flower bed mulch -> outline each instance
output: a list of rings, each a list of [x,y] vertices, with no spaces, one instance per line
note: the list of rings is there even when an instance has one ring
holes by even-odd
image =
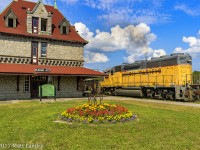
[[[113,105],[105,103],[103,104],[99,104],[95,105],[91,104],[85,104],[78,106],[74,106],[76,107],[69,108],[61,114],[61,120],[65,121],[69,123],[77,122],[78,123],[109,123],[126,122],[135,120],[136,116],[133,113],[123,106],[119,105]]]

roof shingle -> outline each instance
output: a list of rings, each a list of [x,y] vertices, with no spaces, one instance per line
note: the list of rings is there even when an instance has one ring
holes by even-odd
[[[47,35],[31,34],[27,32],[26,20],[27,16],[27,9],[30,8],[30,10],[33,10],[34,6],[35,8],[36,3],[27,1],[19,0],[17,1],[10,2],[12,3],[0,14],[0,33],[13,34],[25,36],[29,36],[33,37],[44,38],[48,39],[65,41],[74,42],[78,42],[83,44],[87,44],[88,42],[81,37],[73,26],[70,26],[70,30],[69,34],[65,35],[61,34],[60,31],[59,26],[60,22],[64,19],[64,17],[60,12],[59,10],[54,8],[53,6],[45,5],[44,5],[47,11],[52,13],[53,14],[52,19],[52,27],[54,27],[54,29],[52,31],[52,35]],[[7,28],[5,22],[4,17],[9,10],[12,10],[16,15],[18,19],[18,23],[16,28]]]
[[[57,66],[51,66],[37,65],[19,64],[1,64],[0,62],[0,73],[3,74],[19,74],[36,75],[68,75],[85,76],[104,76],[105,74],[100,72],[89,69],[82,67],[75,67]],[[37,70],[37,69],[42,70],[44,69],[49,71],[46,72],[35,71]]]

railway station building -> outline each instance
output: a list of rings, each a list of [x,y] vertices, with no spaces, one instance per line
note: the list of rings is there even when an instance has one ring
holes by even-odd
[[[23,0],[14,0],[0,13],[0,99],[24,99],[37,98],[38,96],[39,85],[50,83],[56,87],[57,97],[80,97],[82,94],[82,80],[86,78],[105,75],[103,73],[89,69],[83,67],[84,63],[84,47],[88,42],[81,37],[77,32],[74,26],[72,26],[69,22],[61,13],[58,9],[56,4],[56,0],[54,0],[54,6],[44,5],[42,1],[40,0],[37,3]]]

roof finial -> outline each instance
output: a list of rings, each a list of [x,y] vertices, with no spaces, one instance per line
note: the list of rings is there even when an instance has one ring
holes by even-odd
[[[54,0],[54,9],[58,9],[57,5],[56,0]]]
[[[38,1],[42,3],[44,2],[41,0]]]

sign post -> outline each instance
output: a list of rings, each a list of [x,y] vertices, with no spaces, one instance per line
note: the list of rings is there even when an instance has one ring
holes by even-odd
[[[42,101],[42,97],[54,97],[55,102],[56,100],[56,89],[54,85],[49,84],[46,84],[39,86],[39,93],[40,101]]]

